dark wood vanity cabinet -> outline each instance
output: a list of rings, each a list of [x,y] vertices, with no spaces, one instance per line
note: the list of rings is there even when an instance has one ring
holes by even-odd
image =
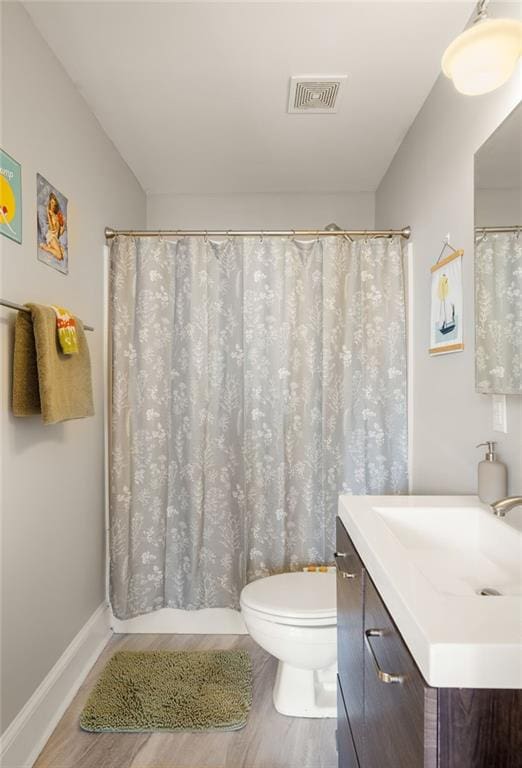
[[[522,692],[516,690],[458,689],[440,689],[429,686],[424,680],[342,523],[339,517],[337,521],[338,683],[338,712],[337,743],[340,768],[522,768]]]
[[[356,752],[349,720],[347,713],[342,691],[341,685],[338,685],[337,694],[338,719],[337,734],[337,745],[339,757],[339,766],[343,765],[343,768],[359,768],[359,763]]]
[[[336,553],[337,575],[337,599],[338,669],[339,687],[342,691],[342,696],[349,721],[351,734],[356,750],[360,753],[362,749],[364,728],[364,689],[363,615],[361,608],[363,597],[363,568],[362,563],[340,520],[337,520],[337,549]],[[341,653],[342,648],[351,648],[351,653]],[[352,763],[346,763],[351,768]]]
[[[425,684],[370,578],[364,574],[364,707],[365,739],[363,750],[364,766],[371,768],[416,768],[423,765],[424,747],[424,692]]]

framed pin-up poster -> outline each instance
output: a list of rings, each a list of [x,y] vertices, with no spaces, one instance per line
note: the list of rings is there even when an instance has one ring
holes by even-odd
[[[68,275],[68,255],[67,198],[41,175],[37,173],[37,237],[38,259],[42,262],[63,273]]]

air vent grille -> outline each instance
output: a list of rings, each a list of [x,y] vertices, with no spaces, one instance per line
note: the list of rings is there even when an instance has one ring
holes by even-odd
[[[339,76],[322,76],[318,77],[308,76],[292,76],[290,82],[290,92],[288,110],[291,113],[336,113],[338,105],[340,89],[347,75]]]

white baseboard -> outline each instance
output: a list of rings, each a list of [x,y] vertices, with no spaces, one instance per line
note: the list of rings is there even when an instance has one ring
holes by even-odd
[[[115,617],[112,618],[111,626],[114,633],[153,633],[182,634],[247,634],[247,630],[240,612],[232,609],[222,608],[213,608],[191,611],[176,609],[166,608],[127,620],[120,620]]]
[[[111,636],[110,623],[111,612],[104,602],[93,614],[75,637],[51,670],[0,738],[0,765],[4,768],[31,768],[36,759],[93,665]]]

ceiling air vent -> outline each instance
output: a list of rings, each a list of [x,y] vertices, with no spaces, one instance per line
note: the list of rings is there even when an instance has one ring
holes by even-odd
[[[290,81],[290,88],[288,113],[301,113],[332,114],[337,111],[340,89],[347,77],[346,75],[329,76],[291,76]]]

